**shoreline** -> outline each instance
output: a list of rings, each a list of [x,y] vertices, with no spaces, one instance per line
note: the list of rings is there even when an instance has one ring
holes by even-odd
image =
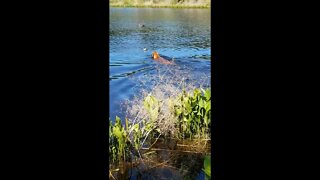
[[[209,9],[212,7],[209,5],[132,5],[116,4],[110,4],[109,7],[112,8],[186,8],[191,9],[189,8],[202,9]]]

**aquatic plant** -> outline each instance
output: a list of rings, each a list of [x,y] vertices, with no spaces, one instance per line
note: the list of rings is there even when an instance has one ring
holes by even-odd
[[[121,162],[126,161],[126,162],[135,163],[143,162],[144,172],[155,167],[165,165],[168,160],[161,162],[154,162],[157,152],[167,152],[171,154],[187,153],[188,154],[199,154],[199,157],[208,152],[210,144],[211,108],[211,97],[210,84],[208,83],[209,75],[200,76],[200,78],[192,76],[193,74],[185,70],[181,71],[180,67],[169,67],[167,68],[161,67],[156,69],[157,71],[142,77],[142,81],[136,83],[139,87],[140,93],[136,93],[135,97],[125,104],[126,116],[123,122],[117,116],[114,125],[110,121],[109,130],[109,156],[112,168],[121,169]],[[187,173],[193,169],[187,169],[188,163],[184,165],[168,164],[166,165],[177,168],[181,170],[184,177],[190,176],[191,180],[195,178]],[[199,170],[201,170],[202,159],[199,163]]]
[[[180,131],[180,137],[187,137],[191,138],[196,136],[200,137],[204,137],[210,132],[211,116],[211,92],[209,88],[205,90],[196,88],[193,92],[193,95],[192,95],[184,90],[182,94],[178,98],[174,107],[175,109],[175,115],[179,118],[177,123],[179,127]],[[202,95],[201,91],[204,93]]]
[[[129,99],[123,106],[126,110],[126,117],[134,124],[143,120],[149,121],[149,120],[153,121],[155,126],[161,130],[161,133],[167,136],[180,137],[180,133],[181,129],[179,121],[183,121],[183,117],[190,120],[195,118],[191,112],[190,112],[184,116],[179,117],[180,111],[186,112],[184,111],[190,109],[188,105],[192,105],[187,100],[193,100],[192,107],[193,111],[198,111],[194,105],[200,102],[200,107],[204,104],[204,109],[199,108],[199,111],[207,110],[198,120],[201,121],[208,126],[210,117],[209,108],[206,106],[212,106],[209,102],[210,99],[204,97],[209,95],[210,91],[209,89],[206,93],[202,93],[201,86],[205,89],[210,88],[210,75],[206,74],[194,74],[186,67],[170,67],[156,66],[156,71],[131,79],[136,83],[139,90],[135,93],[135,97],[129,101]],[[196,128],[195,124],[189,127],[187,123],[184,123],[184,129]],[[194,98],[192,94],[195,90],[201,93],[194,96],[200,96]],[[203,98],[204,102],[199,101]],[[205,132],[204,128],[201,129]],[[191,96],[190,98],[186,96]],[[147,101],[149,105],[146,104]]]
[[[204,161],[204,167],[203,171],[205,172],[205,179],[208,180],[206,179],[211,179],[211,156],[205,156]]]
[[[127,146],[127,133],[125,129],[123,127],[120,119],[117,115],[116,118],[116,120],[114,125],[113,126],[111,121],[109,121],[109,145],[110,143],[109,150],[109,160],[116,162],[121,160],[125,160],[128,151]]]
[[[130,152],[135,151],[134,155],[139,154],[139,149],[143,146],[147,139],[150,140],[154,139],[155,135],[159,136],[165,134],[159,125],[158,118],[160,109],[160,101],[150,95],[143,100],[144,108],[148,114],[142,121],[135,123],[129,122],[127,118],[125,121],[126,128],[123,128],[121,120],[117,115],[114,126],[110,120],[109,127],[109,149],[110,159],[114,162],[121,160],[125,160],[126,157],[129,157]],[[173,109],[174,117],[176,117],[175,125],[179,127],[179,133],[181,139],[185,138],[202,137],[206,138],[210,132],[211,116],[211,95],[210,89],[202,90],[204,89],[195,89],[192,94],[185,91],[176,98],[175,99],[171,98],[169,101]]]

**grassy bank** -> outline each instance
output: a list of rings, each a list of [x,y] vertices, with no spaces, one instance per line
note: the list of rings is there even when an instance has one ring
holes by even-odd
[[[109,3],[110,7],[132,7],[147,8],[145,7],[152,8],[210,8],[211,2],[211,0],[111,0]]]

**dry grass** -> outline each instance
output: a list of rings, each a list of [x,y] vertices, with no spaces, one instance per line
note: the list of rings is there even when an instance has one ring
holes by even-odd
[[[158,65],[156,68],[156,73],[151,73],[141,77],[131,79],[136,82],[140,89],[139,93],[135,95],[134,99],[130,101],[126,101],[125,106],[126,112],[126,116],[132,124],[141,123],[145,119],[146,121],[150,120],[148,113],[143,104],[144,99],[148,96],[152,96],[156,98],[160,103],[159,108],[159,114],[156,120],[156,124],[164,135],[168,135],[175,136],[178,131],[177,127],[175,125],[177,121],[177,117],[174,116],[174,109],[173,104],[177,104],[181,102],[176,99],[183,91],[184,88],[188,93],[193,94],[193,89],[201,87],[210,87],[210,75],[203,74],[195,79],[190,70],[178,66],[164,65]]]

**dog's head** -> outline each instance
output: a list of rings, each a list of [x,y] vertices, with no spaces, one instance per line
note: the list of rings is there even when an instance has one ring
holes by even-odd
[[[158,59],[160,56],[158,52],[154,51],[152,54],[152,58],[154,59]]]

